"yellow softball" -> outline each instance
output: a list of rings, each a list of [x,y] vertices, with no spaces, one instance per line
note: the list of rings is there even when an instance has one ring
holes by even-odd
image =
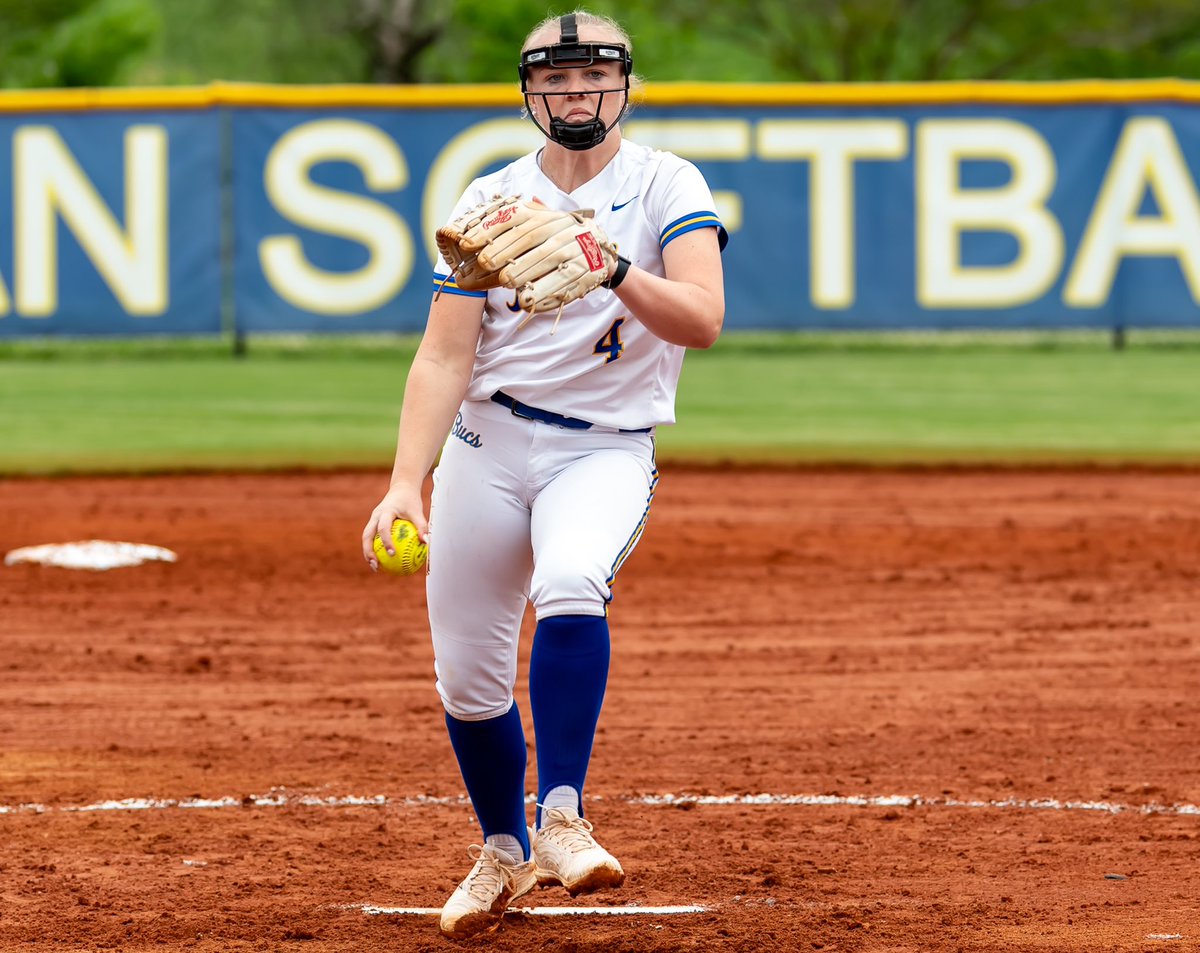
[[[395,555],[389,555],[382,539],[377,535],[374,540],[373,546],[380,568],[390,573],[401,575],[410,575],[419,571],[426,563],[428,548],[426,544],[420,541],[417,530],[412,522],[402,519],[397,519],[392,523],[391,534]]]

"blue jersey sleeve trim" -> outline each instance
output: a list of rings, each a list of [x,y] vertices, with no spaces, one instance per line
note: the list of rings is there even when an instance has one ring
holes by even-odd
[[[728,234],[716,213],[709,211],[693,212],[675,220],[664,228],[660,235],[660,250],[664,248],[673,240],[683,234],[701,228],[717,228],[719,248],[723,251],[728,242]]]
[[[433,278],[433,288],[435,293],[439,291],[445,294],[452,294],[471,297],[482,298],[487,298],[487,291],[476,291],[461,289],[454,280],[445,275],[435,272]]]

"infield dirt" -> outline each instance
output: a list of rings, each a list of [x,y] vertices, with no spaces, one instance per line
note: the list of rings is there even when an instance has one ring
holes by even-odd
[[[701,470],[665,466],[645,539],[619,575],[611,615],[614,664],[588,787],[588,815],[629,874],[622,890],[574,900],[553,889],[532,895],[530,906],[703,904],[705,912],[679,915],[508,917],[497,931],[458,946],[509,951],[1132,951],[1200,949],[1200,475],[1194,472]],[[363,906],[438,907],[469,867],[466,849],[478,836],[447,740],[433,680],[421,580],[370,574],[358,553],[361,527],[387,481],[383,472],[9,480],[0,484],[0,549],[94,538],[165,545],[179,560],[95,573],[27,565],[0,567],[0,950],[450,950],[430,916],[364,913]],[[791,803],[653,803],[664,796],[793,795]],[[523,667],[517,691],[530,733]],[[151,805],[152,798],[210,806]]]

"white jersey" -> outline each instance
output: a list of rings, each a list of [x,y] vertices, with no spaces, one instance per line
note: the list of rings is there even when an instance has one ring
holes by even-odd
[[[527,316],[516,303],[514,292],[504,288],[468,293],[447,282],[442,292],[486,297],[481,333],[466,400],[486,400],[499,391],[525,404],[607,427],[634,429],[673,423],[675,396],[685,348],[662,341],[631,316],[614,292],[601,288],[566,306],[553,336],[554,312],[537,314],[518,332],[517,327]],[[570,194],[561,191],[542,173],[535,151],[470,184],[450,219],[498,195],[536,198],[553,209],[593,208],[596,220],[624,257],[643,270],[663,277],[662,249],[674,238],[698,228],[717,228],[722,248],[727,238],[705,180],[694,165],[674,155],[623,141],[619,151],[597,176]],[[435,286],[444,280],[449,269],[442,263],[435,273]]]

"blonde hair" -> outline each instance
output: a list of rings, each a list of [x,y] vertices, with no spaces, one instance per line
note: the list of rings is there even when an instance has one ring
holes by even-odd
[[[601,27],[613,34],[612,39],[624,45],[632,56],[633,49],[631,38],[622,26],[610,17],[592,13],[581,8],[571,12],[575,15],[577,26],[596,26]],[[538,23],[527,35],[521,49],[522,53],[531,48],[533,38],[541,32],[559,24],[562,16],[549,16]],[[549,45],[557,43],[561,37],[560,33]]]
[[[581,9],[572,11],[578,27],[589,26],[601,27],[612,34],[611,40],[625,46],[631,57],[633,53],[633,44],[630,36],[624,28],[613,18]],[[522,53],[533,47],[533,39],[540,33],[560,23],[562,14],[547,17],[534,26],[525,39],[521,48]],[[633,97],[641,92],[644,85],[643,77],[632,72],[629,77],[630,90],[625,111],[622,120],[626,119],[633,108]],[[556,36],[544,45],[552,45],[561,39],[561,34],[556,30]],[[522,107],[522,117],[529,118],[528,107]]]

